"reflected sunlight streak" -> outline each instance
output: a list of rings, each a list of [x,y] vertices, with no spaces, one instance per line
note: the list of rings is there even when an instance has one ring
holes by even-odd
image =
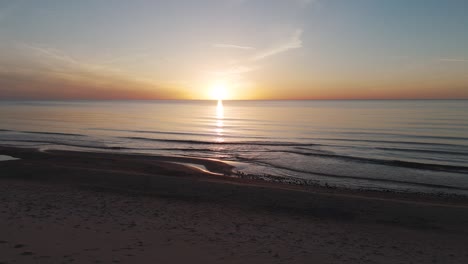
[[[216,126],[215,131],[218,137],[214,140],[217,142],[224,142],[223,134],[224,128],[223,130],[224,122],[223,123],[224,115],[224,109],[223,105],[222,100],[218,100],[216,110],[216,116],[217,120],[216,121]]]
[[[216,111],[217,117],[217,119],[223,119],[224,117],[224,109],[222,100],[218,100],[217,105]]]

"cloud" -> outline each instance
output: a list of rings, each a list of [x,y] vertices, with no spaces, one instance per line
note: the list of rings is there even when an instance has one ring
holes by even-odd
[[[0,98],[69,99],[156,99],[179,98],[183,95],[176,89],[169,89],[156,81],[137,77],[127,73],[117,68],[95,63],[89,63],[72,57],[64,52],[54,48],[22,43],[21,46],[23,54],[30,54],[27,64],[23,63],[10,65],[5,62],[7,67],[0,67]]]
[[[283,43],[265,50],[255,55],[252,59],[253,61],[257,61],[262,60],[267,58],[287,51],[293,49],[301,48],[302,46],[302,42],[301,37],[303,32],[302,29],[297,29],[292,35],[292,36]]]
[[[212,44],[212,46],[216,48],[228,48],[233,49],[248,50],[252,50],[256,48],[248,46],[243,46],[231,44],[217,43]]]
[[[45,59],[44,62],[49,64],[49,66],[58,64],[61,69],[65,66],[68,67],[80,68],[88,70],[104,70],[116,72],[120,70],[113,65],[118,64],[124,62],[140,61],[140,63],[150,56],[150,52],[138,52],[131,55],[121,56],[116,56],[103,60],[99,61],[99,63],[92,63],[77,59],[60,50],[54,48],[37,45],[23,43],[18,44],[24,49],[31,51],[36,55]],[[159,60],[163,61],[164,59],[160,58]]]
[[[247,83],[244,78],[247,73],[261,69],[261,66],[255,65],[260,61],[278,54],[283,53],[289,50],[300,48],[302,47],[302,29],[297,29],[283,41],[271,47],[260,50],[252,47],[248,47],[229,44],[213,44],[213,46],[223,48],[233,48],[249,50],[256,50],[242,59],[231,62],[222,70],[210,71],[208,72],[219,79],[229,80],[229,82],[235,86],[234,84]]]
[[[43,47],[38,45],[33,45],[24,43],[20,43],[20,46],[24,48],[25,49],[32,51],[36,54],[40,56],[41,56],[58,61],[69,64],[77,65],[81,64],[79,62],[70,56],[56,49],[51,48],[47,47]]]

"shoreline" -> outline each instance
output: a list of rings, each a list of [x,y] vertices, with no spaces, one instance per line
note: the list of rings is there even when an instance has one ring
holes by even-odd
[[[183,162],[201,164],[222,175],[213,175],[197,168],[178,164],[179,158],[169,157],[57,151],[40,152],[30,149],[0,147],[0,153],[21,159],[0,162],[0,207],[5,209],[0,211],[0,262],[29,263],[33,261],[44,263],[55,263],[65,259],[83,263],[185,263],[194,259],[207,263],[303,263],[307,262],[326,263],[463,263],[468,261],[465,246],[468,241],[468,203],[466,197],[407,194],[347,190],[314,186],[290,185],[224,176],[233,169],[230,165],[214,160],[182,158]]]
[[[364,199],[380,199],[407,202],[423,202],[435,204],[439,203],[449,205],[468,205],[468,196],[446,193],[407,192],[391,190],[358,189],[315,184],[303,179],[295,178],[290,179],[273,175],[259,176],[234,172],[234,166],[219,160],[189,157],[97,152],[54,150],[41,151],[34,148],[6,147],[0,145],[0,153],[17,158],[8,162],[0,162],[0,171],[4,170],[14,178],[21,178],[41,181],[45,180],[51,182],[69,182],[82,183],[110,188],[119,186],[123,181],[131,185],[125,186],[137,190],[150,190],[151,186],[145,185],[153,178],[158,176],[181,177],[186,177],[194,180],[244,186],[253,186],[339,196],[355,196]],[[63,174],[62,170],[90,172],[96,178],[86,177],[81,177],[72,173],[66,178],[56,175]],[[120,177],[102,177],[98,173],[120,175]],[[41,172],[34,174],[30,170],[40,170]],[[44,164],[49,164],[49,168]],[[131,184],[132,180],[136,184]]]

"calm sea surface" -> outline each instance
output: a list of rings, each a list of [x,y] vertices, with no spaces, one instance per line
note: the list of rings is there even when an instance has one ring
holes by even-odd
[[[468,101],[455,100],[451,101],[225,101],[221,103],[214,101],[130,101],[108,102],[95,101],[13,102],[0,102],[0,145],[32,146],[48,149],[60,149],[186,156],[220,159],[235,165],[237,171],[262,177],[268,175],[305,179],[311,182],[351,188],[382,189],[422,192],[436,192],[468,194]]]

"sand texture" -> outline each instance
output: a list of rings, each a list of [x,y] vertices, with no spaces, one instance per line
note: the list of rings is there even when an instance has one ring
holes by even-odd
[[[118,154],[56,152],[44,153],[26,149],[0,148],[0,154],[9,155],[22,159],[0,162],[0,263],[317,263],[468,263],[468,208],[466,198],[351,191],[305,186],[289,186],[221,176],[230,172],[231,167],[216,161],[180,160],[173,158],[118,155]],[[170,162],[175,161],[203,163],[219,176]]]

